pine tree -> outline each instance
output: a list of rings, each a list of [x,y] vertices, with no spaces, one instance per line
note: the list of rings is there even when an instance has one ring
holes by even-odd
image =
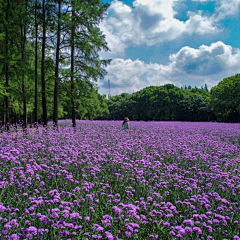
[[[209,92],[207,85],[208,84],[205,84],[204,89],[206,92]]]
[[[103,78],[106,72],[103,68],[109,64],[111,60],[100,60],[99,58],[98,51],[103,50],[109,50],[105,41],[105,37],[101,32],[98,26],[108,6],[107,4],[104,4],[100,1],[94,1],[90,0],[88,1],[80,2],[76,0],[71,0],[71,13],[68,15],[71,23],[68,39],[67,38],[65,42],[65,46],[69,46],[71,50],[70,59],[70,76],[71,86],[70,91],[71,95],[72,117],[72,124],[74,128],[76,125],[76,99],[79,91],[84,91],[84,89],[78,89],[78,86],[80,86],[82,81],[88,82],[90,89],[98,78]]]
[[[55,69],[55,78],[54,95],[54,108],[53,119],[53,123],[56,127],[58,124],[58,91],[59,73],[60,55],[60,44],[61,38],[60,40],[61,30],[61,0],[58,0],[58,4],[57,25],[57,37],[56,52]]]
[[[9,48],[9,14],[10,4],[10,0],[7,0],[6,14],[5,19],[6,23],[5,30],[5,55],[7,60],[5,64],[5,84],[6,88],[5,103],[5,108],[3,120],[3,125],[5,125],[7,126],[7,130],[9,129],[8,124],[10,124],[9,119],[9,100],[8,96],[9,90],[8,91],[9,85],[9,66],[8,62]]]
[[[72,126],[75,127],[76,127],[76,116],[75,109],[74,92],[75,88],[74,87],[74,68],[75,60],[74,62],[75,54],[75,27],[76,27],[74,23],[75,19],[75,4],[73,0],[71,15],[71,25],[72,23],[71,30],[71,34],[70,39],[71,37],[71,69],[70,73],[71,85],[71,96],[72,114]]]
[[[42,47],[41,52],[42,50],[41,68],[41,75],[42,93],[42,121],[44,126],[47,126],[47,109],[46,92],[46,88],[45,69],[45,60],[46,42],[46,5],[45,0],[42,0]]]
[[[35,35],[35,69],[34,73],[35,83],[35,93],[34,110],[34,120],[35,124],[38,123],[38,38],[39,38],[38,34],[39,22],[38,18],[39,14],[38,12],[39,10],[39,4],[38,0],[35,0],[34,11]]]

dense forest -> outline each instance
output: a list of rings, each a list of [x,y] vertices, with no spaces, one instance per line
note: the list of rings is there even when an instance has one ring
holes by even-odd
[[[108,101],[108,105],[109,113],[106,119],[123,119],[124,116],[128,116],[132,120],[143,120],[147,121],[151,120],[160,121],[208,121],[231,122],[240,122],[240,74],[224,79],[216,86],[209,91],[207,85],[201,88],[186,86],[179,88],[171,84],[167,84],[162,86],[150,86],[132,94],[123,93],[123,94],[111,97]]]
[[[23,127],[27,127],[27,123],[41,123],[45,126],[51,118],[56,126],[59,118],[71,118],[74,127],[78,118],[87,118],[91,119],[97,116],[106,115],[107,111],[106,98],[98,93],[96,86],[96,81],[104,77],[106,73],[105,68],[111,61],[99,59],[98,51],[102,50],[109,51],[105,37],[99,29],[99,25],[109,5],[103,3],[99,0],[87,0],[83,1],[77,0],[0,0],[0,112],[3,126],[21,122]]]
[[[24,128],[30,123],[40,123],[46,126],[50,120],[57,126],[59,119],[72,119],[72,125],[76,126],[76,119],[101,119],[108,120],[112,119],[119,120],[127,116],[132,120],[187,121],[207,121],[240,122],[240,75],[233,76],[225,79],[209,91],[206,85],[200,89],[195,87],[187,86],[179,88],[171,84],[167,84],[163,86],[151,86],[131,94],[124,93],[107,99],[105,95],[99,94],[96,82],[107,74],[105,67],[110,63],[110,59],[104,60],[99,57],[99,50],[109,51],[105,37],[99,28],[99,23],[104,17],[109,5],[97,0],[0,0],[0,110],[1,126],[8,128],[10,124],[21,123]]]

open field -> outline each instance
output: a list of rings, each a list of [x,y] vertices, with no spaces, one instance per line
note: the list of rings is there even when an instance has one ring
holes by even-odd
[[[9,239],[13,240],[22,239],[117,239],[217,239],[240,239],[240,124],[208,123],[154,122],[130,122],[131,130],[130,134],[121,130],[121,121],[77,121],[76,130],[70,127],[71,121],[65,120],[60,122],[58,131],[51,129],[45,130],[30,129],[13,133],[1,133],[0,138],[0,239]]]

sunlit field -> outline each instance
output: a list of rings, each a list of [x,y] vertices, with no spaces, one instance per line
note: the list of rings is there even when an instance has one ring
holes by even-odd
[[[0,134],[0,239],[9,239],[13,240],[22,239],[106,239],[110,240],[115,239],[217,239],[240,239],[240,124],[208,123],[154,122],[130,122],[131,133],[121,130],[121,121],[78,121],[76,129],[71,128],[71,120],[60,121],[58,131],[49,126],[48,130],[29,128],[24,132],[20,130],[9,133],[4,132]]]

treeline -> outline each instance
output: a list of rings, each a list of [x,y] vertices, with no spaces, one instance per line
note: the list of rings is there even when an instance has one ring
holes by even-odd
[[[187,86],[179,88],[171,84],[167,84],[163,86],[150,86],[132,94],[123,93],[123,94],[111,97],[108,101],[109,114],[106,119],[112,119],[119,120],[127,116],[132,120],[143,120],[147,121],[151,120],[158,121],[208,121],[231,122],[240,122],[240,73],[238,75],[225,79],[209,91],[207,85],[201,88]]]
[[[100,95],[94,85],[97,80],[104,77],[106,73],[104,69],[110,62],[110,60],[100,60],[98,53],[101,50],[109,51],[104,36],[98,27],[107,9],[108,4],[104,4],[99,0],[0,0],[0,115],[4,126],[21,121],[24,128],[29,123],[37,122],[46,125],[51,118],[56,126],[59,118],[71,118],[74,127],[76,123],[76,118],[91,118],[105,116],[108,112],[105,96]]]

